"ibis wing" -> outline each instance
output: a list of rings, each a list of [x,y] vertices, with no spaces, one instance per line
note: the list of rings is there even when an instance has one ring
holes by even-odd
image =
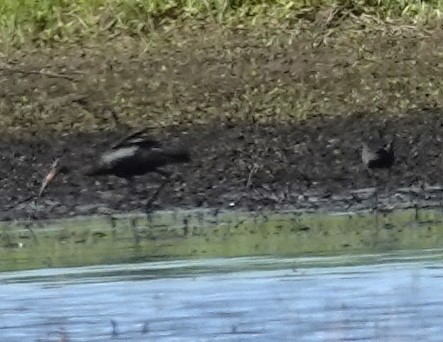
[[[120,139],[109,147],[111,148],[109,149],[113,150],[123,146],[128,145],[128,142],[132,139],[139,137],[150,129],[149,127],[145,127],[129,134]]]
[[[165,164],[165,159],[154,147],[154,151],[144,149],[136,145],[131,146],[124,146],[117,149],[108,151],[102,155],[98,164],[93,169],[93,171],[89,172],[89,175],[98,175],[113,174],[122,177],[127,177],[144,174],[148,172],[153,171],[159,166]]]
[[[100,159],[100,166],[105,168],[110,169],[117,166],[120,164],[128,163],[135,158],[139,150],[139,146],[129,146],[127,147],[123,147],[116,149],[110,151],[103,154]]]

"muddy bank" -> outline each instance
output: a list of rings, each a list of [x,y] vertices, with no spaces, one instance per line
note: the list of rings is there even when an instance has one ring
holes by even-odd
[[[372,186],[378,185],[381,206],[439,205],[441,194],[442,103],[440,80],[443,76],[439,61],[443,53],[440,30],[424,31],[414,27],[362,27],[350,18],[329,32],[321,25],[306,31],[237,28],[223,29],[216,25],[201,27],[201,36],[192,31],[178,29],[161,35],[147,45],[135,38],[120,37],[98,44],[80,44],[49,48],[26,48],[6,51],[0,57],[0,220],[31,218],[39,219],[113,212],[142,211],[147,199],[159,182],[159,176],[148,175],[139,179],[137,193],[130,193],[124,181],[110,177],[89,179],[75,173],[58,179],[37,203],[33,198],[54,158],[64,155],[78,165],[88,163],[112,141],[126,133],[130,127],[154,126],[153,135],[168,144],[187,144],[192,150],[194,162],[176,168],[176,176],[157,201],[154,209],[207,207],[248,209],[279,208],[341,210],[360,210],[374,206]],[[397,135],[397,162],[390,177],[382,171],[372,178],[361,170],[360,147],[362,141],[389,137]],[[108,108],[115,109],[117,120],[109,113]]]
[[[440,29],[425,30],[412,26],[381,25],[379,21],[374,25],[351,18],[330,29],[325,28],[322,20],[301,30],[288,27],[221,27],[217,25],[204,25],[196,30],[188,30],[178,27],[146,42],[136,37],[118,37],[93,43],[66,44],[61,47],[9,49],[0,53],[0,132],[22,131],[93,132],[113,129],[117,126],[110,116],[103,112],[103,106],[113,106],[119,114],[121,124],[134,127],[142,125],[199,124],[215,121],[254,121],[266,124],[273,122],[285,123],[318,115],[339,116],[357,112],[372,113],[381,117],[388,115],[402,115],[411,109],[443,108],[440,81],[443,77],[443,70],[439,62],[443,53],[442,39],[443,33]]]
[[[192,149],[193,163],[169,168],[177,174],[155,203],[155,209],[208,207],[245,209],[278,208],[341,210],[358,210],[370,208],[374,205],[373,190],[368,188],[377,186],[381,206],[438,206],[443,194],[440,188],[443,165],[441,158],[443,116],[439,111],[420,111],[403,117],[381,118],[368,114],[356,114],[340,118],[316,117],[306,121],[283,125],[276,123],[267,125],[220,123],[196,126],[168,128],[154,131],[153,135],[171,144],[185,144]],[[130,192],[124,180],[111,177],[88,178],[76,173],[59,177],[39,201],[28,197],[37,193],[42,179],[55,157],[66,156],[78,167],[91,161],[124,131],[77,134],[18,137],[3,135],[0,139],[1,166],[0,195],[1,220],[28,218],[38,219],[114,212],[143,211],[148,197],[159,183],[160,179],[156,174],[138,178],[137,193]],[[390,177],[385,171],[370,175],[362,170],[360,155],[361,141],[376,141],[394,134],[396,138],[397,161]]]

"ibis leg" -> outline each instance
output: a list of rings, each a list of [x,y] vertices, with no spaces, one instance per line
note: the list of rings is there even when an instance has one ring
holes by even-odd
[[[388,172],[388,200],[390,204],[391,200],[391,190],[393,190],[393,186],[391,186],[392,175],[392,171],[389,167]]]
[[[133,177],[129,177],[131,178],[128,178],[129,187],[131,191],[132,194],[136,194],[137,193],[137,189],[136,184]]]
[[[167,179],[166,177],[163,181],[147,202],[146,207],[146,212],[148,213],[151,211],[152,207],[152,206],[155,201],[159,196],[161,192],[169,181],[170,180],[169,176]]]
[[[375,183],[374,200],[374,206],[373,208],[375,212],[378,208],[378,181],[375,177]]]

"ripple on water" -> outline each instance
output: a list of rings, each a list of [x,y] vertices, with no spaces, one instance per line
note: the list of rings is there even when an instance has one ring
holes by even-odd
[[[8,273],[0,274],[0,334],[5,341],[57,341],[64,334],[76,341],[108,341],[112,339],[124,341],[270,341],[314,341],[381,340],[411,341],[417,339],[429,341],[440,341],[443,334],[443,298],[438,295],[443,293],[441,251],[434,250],[412,254],[403,253],[334,258],[246,258],[164,262]],[[110,320],[117,322],[114,331]]]

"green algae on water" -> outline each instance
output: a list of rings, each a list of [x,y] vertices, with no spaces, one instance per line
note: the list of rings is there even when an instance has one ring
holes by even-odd
[[[257,256],[293,256],[335,254],[336,255],[438,247],[443,244],[443,214],[437,210],[422,210],[419,214],[414,210],[401,210],[388,213],[334,213],[267,212],[257,213],[226,211],[214,215],[211,210],[173,211],[156,212],[150,215],[123,215],[110,218],[101,216],[34,222],[2,223],[0,227],[0,271],[6,271],[52,267],[80,266],[168,259]]]

